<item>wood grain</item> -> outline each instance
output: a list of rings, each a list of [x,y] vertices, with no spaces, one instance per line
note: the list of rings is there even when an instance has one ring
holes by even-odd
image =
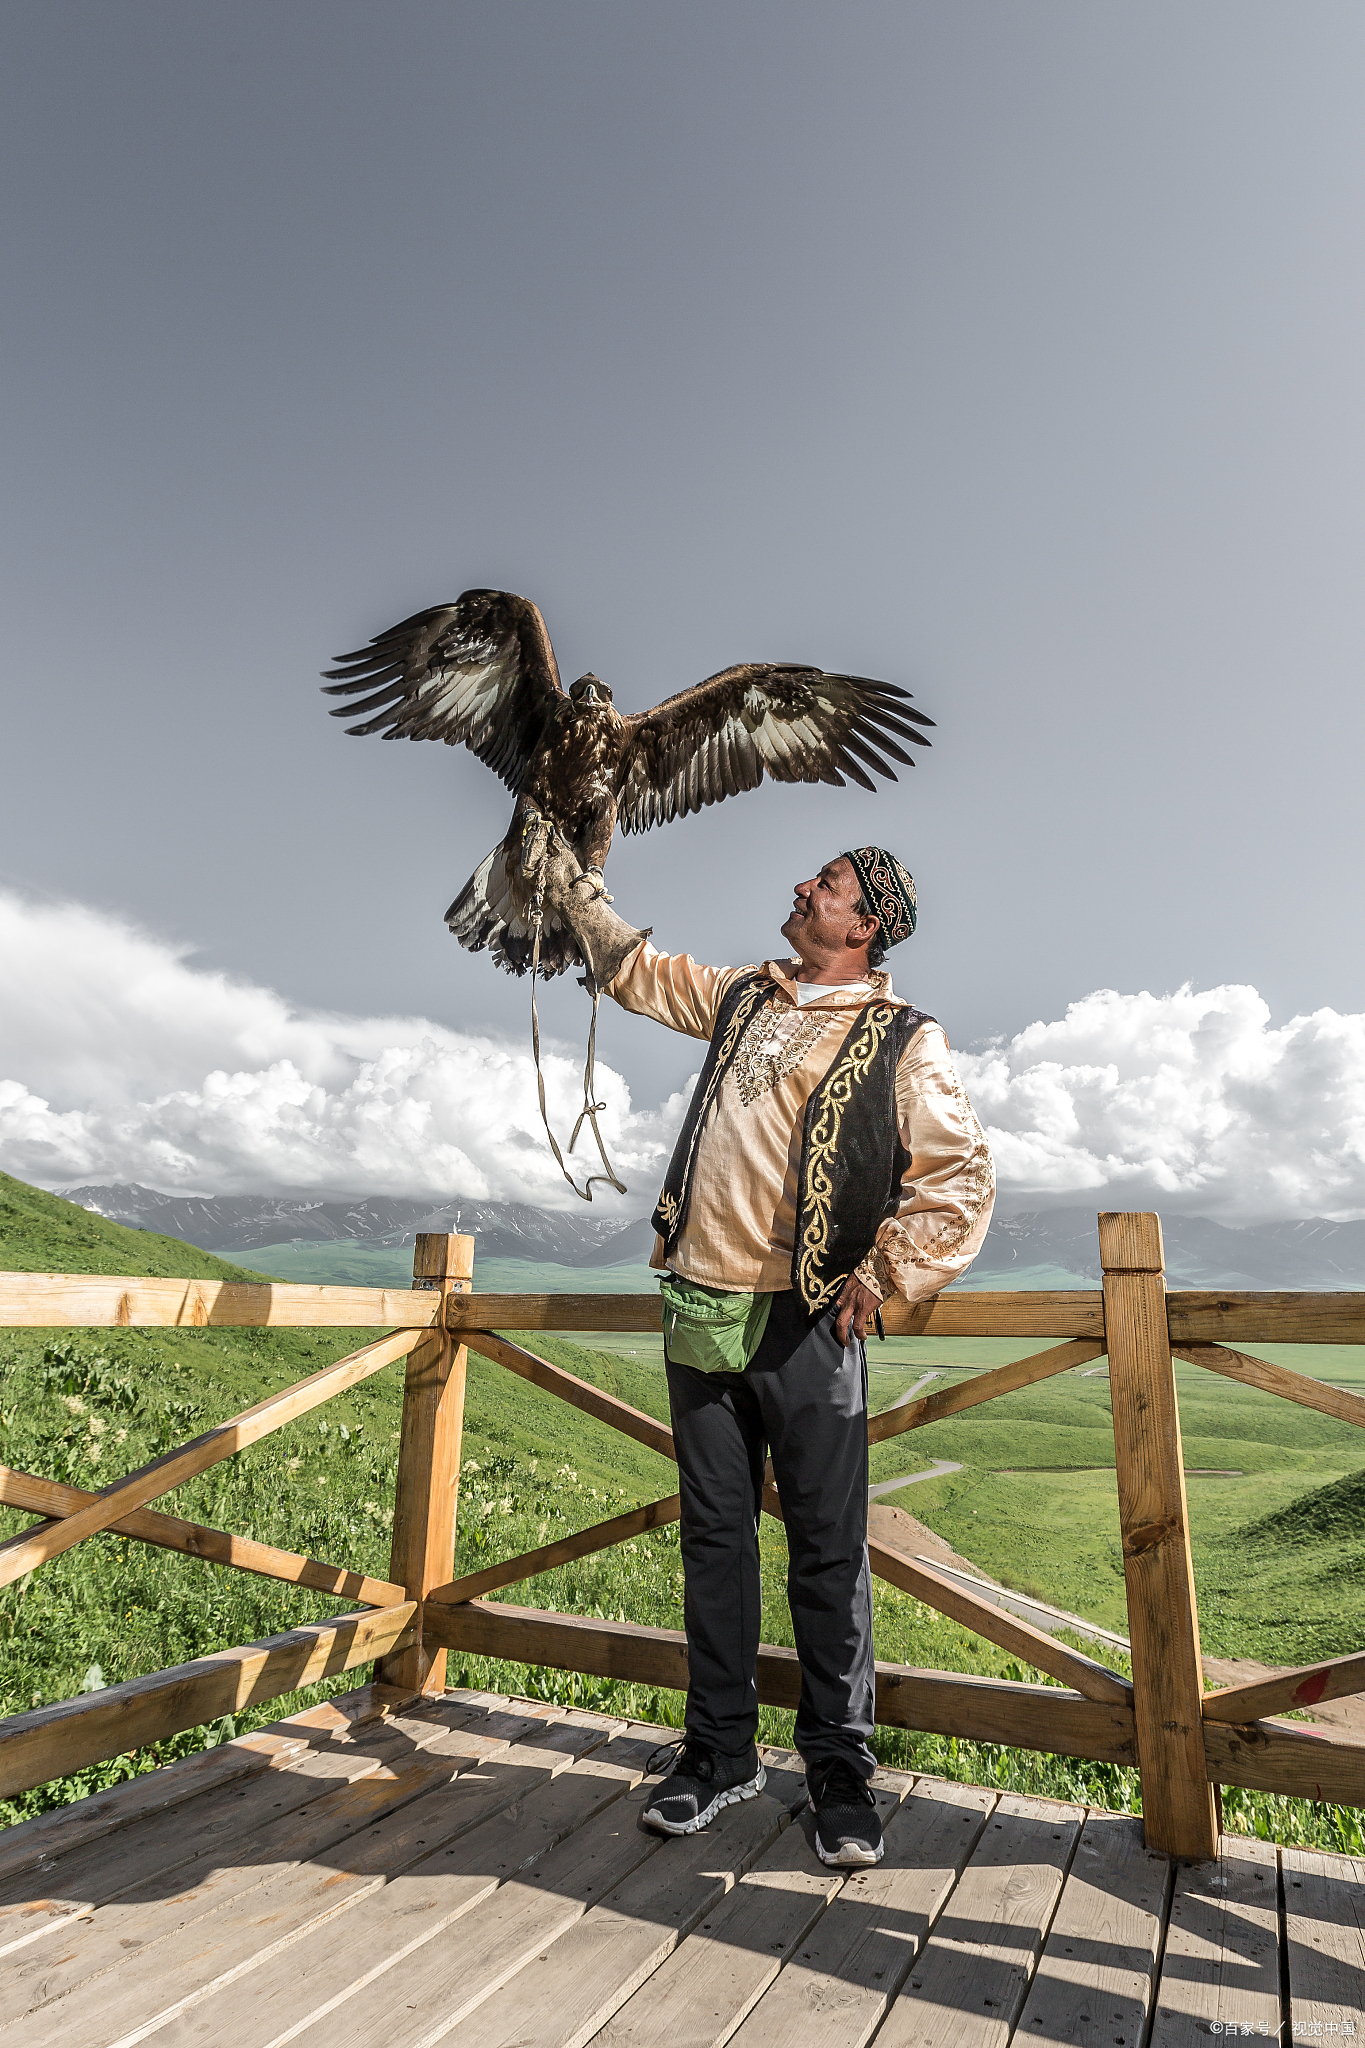
[[[210,1280],[0,1272],[0,1327],[255,1327],[430,1328],[437,1319],[438,1303],[403,1290],[285,1283],[254,1284]]]
[[[1173,1356],[1272,1395],[1283,1398],[1359,1427],[1365,1427],[1365,1398],[1251,1355],[1217,1344],[1172,1344]]]
[[[1172,1869],[1169,1859],[1144,1846],[1142,1822],[1135,1817],[1093,1812],[1084,1826],[1017,2030],[1017,2039],[1057,2044],[1107,2041],[1142,2042],[1152,2003]]]
[[[902,1433],[943,1419],[1104,1356],[1103,1343],[1087,1340],[1073,1340],[993,1370],[915,1401],[884,1409],[868,1419],[868,1443],[878,1443]]]
[[[1159,1224],[1155,1216],[1130,1216],[1122,1234],[1125,1258],[1149,1262],[1105,1275],[1104,1287],[1114,1436],[1145,1831],[1148,1846],[1167,1854],[1206,1859],[1215,1853],[1218,1831],[1213,1795],[1207,1779],[1201,1707],[1202,1679],[1195,1586],[1190,1551],[1179,1415],[1168,1339]]]
[[[648,1531],[678,1521],[680,1513],[680,1496],[675,1493],[529,1552],[433,1589],[426,1595],[429,1602],[457,1604],[528,1579],[572,1561],[629,1540]]]
[[[1365,1344],[1365,1291],[1334,1293],[1188,1290],[1172,1292],[1166,1297],[1171,1343],[1288,1343]]]
[[[1249,2032],[1278,2040],[1281,2016],[1276,1851],[1273,1843],[1225,1835],[1216,1860],[1177,1868],[1152,2033],[1153,2048],[1205,2048],[1211,2033]]]
[[[666,1425],[489,1330],[469,1328],[465,1333],[468,1347],[574,1407],[669,1458],[675,1460],[672,1432]],[[559,1301],[566,1297],[548,1297]]]
[[[1133,1713],[1126,1707],[1088,1700],[1074,1691],[877,1663],[876,1720],[882,1723],[1130,1765],[1137,1761]],[[475,1600],[455,1607],[431,1604],[426,1626],[452,1649],[685,1691],[688,1679],[684,1633],[567,1614],[553,1614]],[[795,1650],[761,1644],[758,1659],[758,1697],[764,1703],[795,1709],[800,1697],[800,1672]]]
[[[1210,1719],[1203,1723],[1206,1769],[1210,1780],[1312,1800],[1365,1807],[1365,1743],[1344,1739],[1309,1725],[1271,1719],[1235,1725]]]
[[[1104,1340],[1102,1296],[1098,1290],[963,1292],[953,1288],[927,1301],[910,1304],[894,1296],[883,1305],[887,1335],[974,1336],[1031,1336]],[[660,1331],[660,1301],[656,1295],[476,1293],[449,1306],[447,1326],[462,1333],[472,1329],[573,1331]]]
[[[995,1795],[982,1789],[921,1779],[886,1827],[884,1862],[875,1868],[853,1872],[808,1937],[734,2037],[733,2048],[860,2048],[872,2038],[942,1911],[995,1806]]]
[[[105,1488],[86,1507],[59,1521],[51,1521],[0,1543],[0,1586],[8,1584],[92,1535],[110,1527],[128,1513],[277,1430],[407,1353],[414,1341],[410,1330],[400,1330],[275,1394]]]
[[[876,2038],[883,2048],[1005,2048],[1021,2012],[1084,1817],[1084,1809],[1006,1794],[999,1800],[943,1912]]]
[[[1365,1691],[1365,1653],[1354,1654],[1285,1672],[1269,1679],[1204,1694],[1203,1711],[1206,1720],[1239,1723],[1247,1723]]]
[[[373,1606],[391,1605],[406,1598],[404,1587],[242,1537],[146,1509],[139,1509],[110,1525],[109,1533],[131,1537],[158,1547]],[[99,1495],[0,1466],[0,1503],[58,1520],[96,1502]]]
[[[1340,2040],[1352,2028],[1358,2041],[1365,2009],[1365,1891],[1360,1860],[1313,1850],[1284,1848],[1281,1861],[1289,1999],[1287,2015],[1289,2039]]]
[[[411,1350],[407,1359],[391,1550],[391,1576],[404,1585],[407,1596],[421,1604],[432,1587],[448,1581],[453,1565],[467,1360],[467,1351],[444,1330],[444,1303],[472,1285],[474,1238],[469,1235],[418,1233],[414,1248],[414,1291],[435,1294],[440,1304],[440,1327]],[[428,1646],[420,1634],[417,1641],[382,1660],[376,1674],[385,1682],[429,1693],[441,1692],[446,1678],[445,1650]]]
[[[300,1627],[256,1644],[217,1653],[190,1663],[0,1721],[0,1797],[7,1797],[112,1756],[125,1753],[365,1663],[397,1645],[414,1631],[416,1603],[405,1602]]]

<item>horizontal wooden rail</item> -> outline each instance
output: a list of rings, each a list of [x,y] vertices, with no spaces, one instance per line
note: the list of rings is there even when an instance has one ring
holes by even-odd
[[[1286,1343],[1365,1344],[1365,1291],[1330,1293],[1254,1291],[1237,1293],[1176,1290],[1165,1297],[1171,1346],[1201,1343]]]
[[[914,1306],[894,1297],[882,1305],[887,1335],[1086,1337],[1103,1342],[1103,1298],[1098,1290],[1079,1290],[960,1293],[955,1288]],[[447,1327],[459,1333],[486,1328],[557,1331],[661,1331],[661,1301],[653,1294],[626,1295],[485,1293],[475,1291],[447,1302]]]
[[[1304,1724],[1262,1719],[1254,1723],[1233,1725],[1207,1720],[1203,1725],[1207,1775],[1211,1783],[1229,1783],[1290,1797],[1353,1806],[1365,1806],[1365,1743],[1332,1735]]]
[[[1042,1381],[1104,1355],[1103,1345],[1091,1340],[1073,1340],[983,1373],[978,1377],[914,1401],[895,1405],[869,1417],[868,1430],[869,1443],[877,1443]]]
[[[370,1606],[384,1607],[406,1599],[404,1587],[246,1538],[142,1508],[110,1525],[109,1533],[130,1537],[159,1547]],[[0,1466],[0,1504],[60,1520],[95,1502],[99,1495]]]
[[[307,1625],[252,1645],[222,1651],[187,1664],[11,1717],[0,1725],[0,1797],[9,1797],[52,1779],[285,1694],[365,1663],[412,1640],[416,1632],[416,1603],[407,1601],[398,1606],[369,1610]]]
[[[462,1332],[466,1347],[479,1353],[587,1414],[603,1422],[671,1460],[675,1460],[672,1432],[668,1426],[515,1344],[483,1329],[473,1328]]]
[[[215,1464],[267,1436],[411,1350],[417,1338],[412,1330],[401,1330],[330,1365],[119,1480],[95,1496],[91,1504],[66,1518],[21,1533],[0,1545],[0,1585],[8,1584]]]
[[[439,1316],[439,1295],[425,1291],[281,1283],[254,1284],[198,1279],[164,1279],[0,1272],[0,1327],[254,1327],[431,1328]]]
[[[510,1585],[520,1583],[552,1569],[632,1539],[651,1530],[677,1522],[680,1515],[680,1496],[675,1493],[539,1548],[433,1589],[426,1600],[456,1605]]]
[[[1298,1709],[1307,1709],[1323,1701],[1352,1696],[1365,1690],[1365,1653],[1356,1653],[1287,1671],[1258,1681],[1205,1694],[1202,1705],[1205,1721],[1247,1723]]]
[[[876,1667],[876,1720],[881,1723],[1129,1765],[1136,1763],[1133,1711],[1125,1706],[1091,1701],[1072,1691],[879,1663]],[[426,1609],[426,1633],[449,1649],[684,1691],[687,1685],[686,1638],[680,1632],[474,1601]],[[800,1669],[794,1649],[761,1644],[758,1659],[758,1697],[762,1703],[795,1709],[800,1699]]]
[[[1365,1398],[1254,1356],[1217,1344],[1172,1344],[1172,1355],[1271,1395],[1297,1403],[1358,1427],[1365,1427]]]

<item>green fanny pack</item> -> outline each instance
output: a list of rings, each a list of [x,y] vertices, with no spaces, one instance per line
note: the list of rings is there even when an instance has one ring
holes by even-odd
[[[759,1348],[767,1323],[773,1297],[770,1293],[730,1292],[709,1288],[669,1274],[661,1279],[665,1349],[669,1359],[704,1372],[737,1372],[745,1370]]]

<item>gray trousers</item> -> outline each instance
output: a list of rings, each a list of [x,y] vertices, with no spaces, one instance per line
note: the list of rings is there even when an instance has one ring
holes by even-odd
[[[870,1572],[866,1548],[868,1466],[866,1361],[861,1345],[838,1346],[833,1308],[812,1320],[797,1293],[776,1294],[760,1349],[744,1373],[707,1374],[669,1360],[667,1371],[679,1472],[689,1674],[687,1730],[721,1753],[739,1754],[754,1740],[757,1726],[756,1659],[760,1640],[761,1596],[757,1533],[765,1458],[771,1451],[789,1551],[788,1594],[802,1676],[794,1743],[808,1764],[842,1758],[865,1778],[876,1768],[869,1741],[873,1726],[874,1686]]]

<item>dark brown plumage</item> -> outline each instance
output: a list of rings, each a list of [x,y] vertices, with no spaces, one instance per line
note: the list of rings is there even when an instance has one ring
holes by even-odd
[[[914,765],[901,743],[930,744],[915,727],[933,724],[897,685],[790,664],[736,665],[644,713],[621,715],[596,676],[582,676],[565,695],[545,623],[533,602],[508,592],[474,590],[390,628],[327,672],[330,693],[360,700],[337,707],[332,716],[362,719],[347,732],[464,744],[500,776],[518,799],[507,837],[484,861],[446,914],[451,928],[471,951],[490,944],[500,965],[521,974],[530,960],[529,897],[521,866],[523,831],[536,813],[553,821],[585,869],[600,878],[616,827],[636,833],[774,780],[875,788],[874,773],[896,780],[890,761]],[[556,973],[579,962],[571,932],[547,918],[541,953],[543,972]]]

